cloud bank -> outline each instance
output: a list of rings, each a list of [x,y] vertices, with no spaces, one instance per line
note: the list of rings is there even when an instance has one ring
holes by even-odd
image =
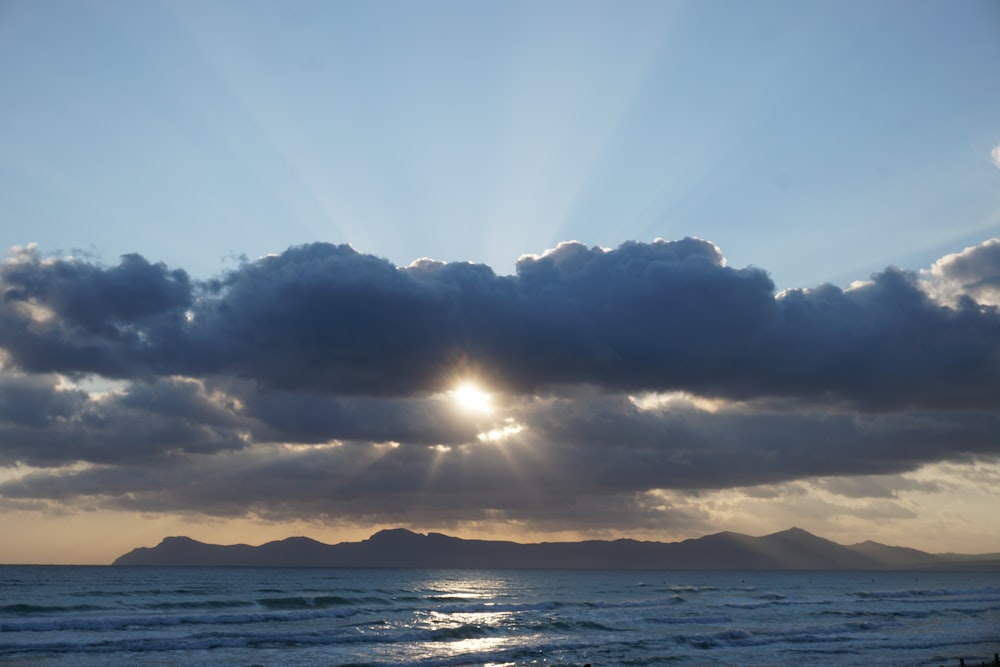
[[[96,374],[113,379],[142,380],[171,376],[244,378],[269,388],[353,396],[423,396],[446,387],[456,363],[480,369],[494,386],[522,394],[545,392],[558,385],[590,385],[617,391],[684,391],[725,398],[793,397],[843,401],[860,407],[921,405],[932,407],[987,405],[997,401],[999,317],[974,298],[996,287],[997,244],[990,243],[935,265],[968,296],[949,306],[938,304],[920,285],[917,273],[887,268],[865,284],[846,291],[831,285],[774,295],[774,286],[763,269],[727,267],[719,249],[703,240],[687,239],[675,242],[627,243],[612,251],[567,242],[542,255],[522,257],[515,276],[498,276],[484,265],[422,261],[405,268],[343,246],[312,244],[249,263],[213,282],[196,285],[184,273],[131,254],[109,269],[75,259],[43,259],[33,250],[20,251],[1,268],[0,341],[11,367],[29,373]]]
[[[945,257],[921,273],[891,267],[845,290],[830,284],[778,293],[764,269],[729,267],[719,248],[701,239],[592,248],[572,241],[519,260],[515,275],[500,276],[484,265],[421,260],[403,268],[343,246],[314,243],[248,262],[206,283],[134,254],[109,267],[81,258],[46,257],[35,248],[15,248],[0,268],[0,465],[27,467],[0,484],[0,503],[90,503],[96,506],[156,512],[188,511],[220,516],[325,517],[357,522],[441,525],[451,522],[505,520],[540,526],[658,526],[697,523],[697,513],[665,502],[662,493],[786,483],[814,477],[903,474],[933,462],[993,459],[1000,454],[1000,342],[1000,239]],[[446,392],[467,377],[495,392],[492,413],[475,415],[459,410]]]

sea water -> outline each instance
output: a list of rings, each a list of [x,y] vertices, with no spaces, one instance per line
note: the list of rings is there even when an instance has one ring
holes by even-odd
[[[386,666],[517,665],[909,665],[980,665],[1000,650],[1000,573],[514,571],[4,566],[0,568],[0,664],[29,666],[219,665]]]

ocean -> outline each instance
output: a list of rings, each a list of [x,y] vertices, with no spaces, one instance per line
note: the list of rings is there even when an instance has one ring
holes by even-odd
[[[24,667],[158,665],[265,666],[524,665],[692,665],[773,666],[832,665],[927,666],[989,663],[1000,649],[1000,573],[557,571],[514,571],[236,568],[154,568],[50,566],[0,566],[0,665]]]

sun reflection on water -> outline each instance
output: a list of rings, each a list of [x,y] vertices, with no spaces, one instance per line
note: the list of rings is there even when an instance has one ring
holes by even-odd
[[[507,595],[509,586],[507,581],[501,578],[483,578],[447,579],[438,579],[429,581],[425,584],[424,589],[432,593],[429,597],[440,599],[488,599],[493,600]]]
[[[428,581],[422,588],[425,599],[429,601],[429,608],[417,614],[411,629],[427,632],[427,639],[410,646],[413,658],[451,661],[468,659],[470,664],[503,667],[514,664],[503,660],[487,661],[488,655],[513,648],[523,640],[510,630],[516,623],[517,611],[506,608],[502,601],[510,596],[509,583],[501,578],[486,577],[470,578],[444,578]]]

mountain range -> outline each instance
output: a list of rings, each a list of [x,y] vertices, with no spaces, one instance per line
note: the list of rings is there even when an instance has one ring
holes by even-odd
[[[723,532],[678,542],[667,543],[631,540],[527,543],[485,540],[467,540],[438,533],[422,534],[403,529],[383,530],[362,541],[325,544],[306,537],[293,537],[256,546],[207,544],[187,537],[166,537],[155,548],[139,547],[114,560],[114,566],[331,567],[499,569],[627,569],[686,570],[1000,570],[1000,554],[973,555],[932,554],[910,548],[889,546],[869,541],[845,547],[796,527],[770,535],[754,537],[732,532]]]

